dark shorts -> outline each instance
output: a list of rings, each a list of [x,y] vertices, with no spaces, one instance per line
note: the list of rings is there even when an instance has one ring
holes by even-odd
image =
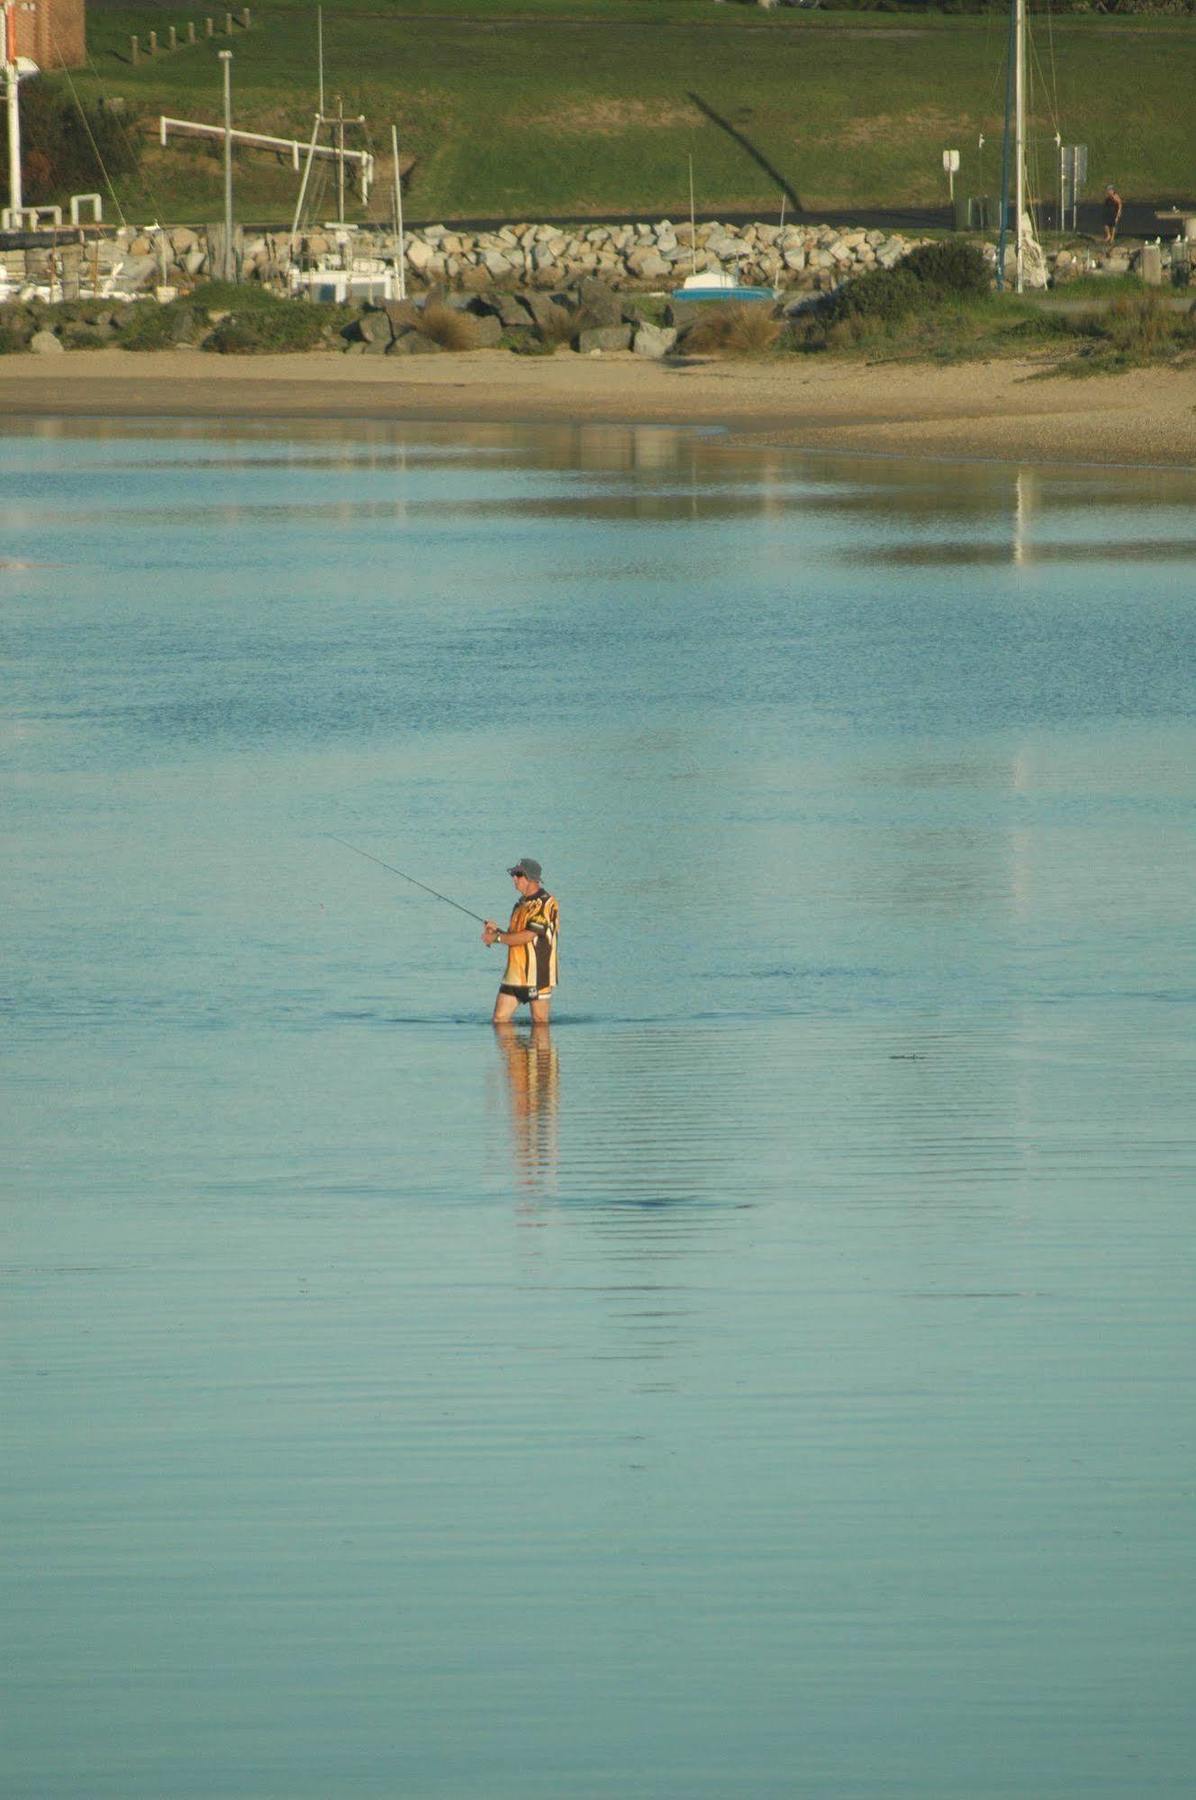
[[[513,998],[520,1004],[529,1004],[534,1000],[548,1000],[552,993],[551,989],[539,989],[503,983],[499,987],[499,993]]]

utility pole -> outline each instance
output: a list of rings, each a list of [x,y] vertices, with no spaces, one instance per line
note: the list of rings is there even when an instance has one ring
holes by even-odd
[[[232,148],[231,75],[232,51],[222,50],[217,53],[223,65],[224,138],[224,208],[225,242],[223,278],[228,282],[236,279],[233,239]]]

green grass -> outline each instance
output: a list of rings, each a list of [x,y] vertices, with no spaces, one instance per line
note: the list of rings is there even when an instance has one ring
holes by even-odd
[[[383,156],[394,119],[415,165],[407,182],[412,216],[577,217],[688,210],[687,157],[692,154],[702,211],[745,209],[775,217],[783,185],[808,210],[943,203],[941,149],[961,149],[965,190],[988,193],[997,185],[1006,23],[1000,16],[764,12],[694,0],[343,0],[325,9],[326,95],[369,121],[369,143]],[[1037,21],[1032,137],[1043,192],[1053,194],[1056,117],[1066,140],[1088,142],[1093,186],[1113,178],[1128,196],[1178,199],[1196,184],[1196,132],[1186,98],[1196,87],[1196,26],[1188,19],[1066,17]],[[203,9],[126,7],[93,9],[88,26],[94,71],[76,76],[80,92],[118,94],[153,123],[160,111],[216,122],[220,117],[219,38],[132,68],[126,59],[129,34],[202,20]],[[316,98],[314,6],[307,0],[276,0],[232,38],[235,122],[306,139]],[[220,147],[181,141],[146,157],[140,191],[127,183],[122,198],[133,216],[199,220],[220,217]],[[293,171],[259,152],[237,152],[238,215],[255,220],[288,218],[298,183]],[[334,202],[325,170],[313,212],[328,218]]]

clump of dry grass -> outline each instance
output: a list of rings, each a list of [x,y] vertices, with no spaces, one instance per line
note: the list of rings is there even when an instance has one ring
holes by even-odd
[[[683,348],[688,353],[739,356],[763,355],[775,347],[782,329],[782,321],[772,309],[760,303],[743,302],[720,307],[697,320],[685,334]]]
[[[1118,296],[1109,308],[1106,323],[1107,336],[1117,351],[1148,359],[1156,354],[1165,344],[1169,345],[1174,335],[1173,316],[1156,293],[1149,292]]]
[[[432,301],[424,306],[419,316],[418,330],[445,351],[468,351],[478,347],[478,333],[471,316],[438,301]]]
[[[1065,323],[1069,334],[1089,339],[1074,363],[1065,366],[1072,373],[1114,372],[1157,362],[1175,362],[1182,366],[1196,348],[1196,312],[1181,314],[1168,307],[1163,297],[1152,291],[1119,295],[1106,310],[1083,314]]]

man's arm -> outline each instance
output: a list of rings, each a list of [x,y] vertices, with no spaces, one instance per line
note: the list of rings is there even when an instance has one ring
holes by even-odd
[[[515,932],[501,930],[493,921],[486,921],[483,933],[483,940],[488,946],[497,943],[507,946],[519,946],[531,943],[538,934],[529,930]]]

